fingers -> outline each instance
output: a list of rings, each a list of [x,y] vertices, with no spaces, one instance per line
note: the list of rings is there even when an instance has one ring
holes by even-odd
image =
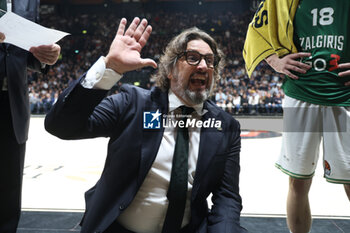
[[[306,73],[311,67],[311,66],[302,62],[296,60],[303,58],[304,57],[310,57],[311,55],[311,53],[300,52],[300,53],[291,54],[286,56],[287,62],[290,65],[292,65],[292,70],[300,73]]]
[[[338,65],[338,69],[350,69],[350,63],[343,63]]]
[[[46,64],[51,65],[55,64],[59,56],[60,52],[61,49],[59,45],[55,44],[51,45],[42,45],[37,47],[33,47],[28,51],[32,52],[35,57],[41,62]]]
[[[293,59],[295,60],[301,58],[306,57],[310,57],[311,55],[311,53],[301,52],[297,53],[295,53],[287,55],[288,56]]]
[[[339,77],[343,77],[350,76],[350,70],[345,71],[341,72],[337,75],[339,75]]]
[[[141,47],[144,47],[152,31],[152,30],[151,26],[146,26],[148,25],[148,21],[146,19],[142,19],[141,23],[139,17],[135,17],[132,22],[129,26],[125,32],[127,21],[124,17],[121,21],[118,28],[117,35],[123,36],[123,35],[127,36],[132,37],[138,42],[140,43]]]
[[[125,33],[125,36],[128,36],[133,37],[135,31],[140,21],[141,20],[137,17],[135,17],[132,22],[129,26]]]
[[[2,43],[5,39],[6,38],[4,34],[0,32],[0,43]]]
[[[348,70],[340,72],[338,75],[340,76],[338,77],[343,77],[350,76],[350,63],[341,63],[343,64],[339,64],[337,68],[340,69],[348,69]]]
[[[117,35],[122,36],[124,35],[125,28],[127,23],[127,20],[124,18],[122,18],[117,31]]]
[[[339,77],[349,77],[350,75],[350,63],[343,63],[338,65],[338,69],[348,69],[348,70],[340,72],[339,71],[339,75],[338,73]],[[346,86],[350,86],[350,81],[348,81],[343,84]]]
[[[300,53],[289,54],[283,58],[286,61],[285,66],[283,70],[284,73],[293,79],[297,79],[300,78],[296,75],[291,72],[293,71],[299,73],[305,74],[311,67],[311,66],[302,62],[296,60],[303,58],[304,57],[310,57],[311,55],[311,53],[300,52]]]
[[[138,40],[139,42],[139,40],[144,32],[146,27],[147,27],[148,22],[147,22],[146,18],[145,20],[144,18],[138,26],[133,35],[133,36],[137,42]]]
[[[151,34],[152,30],[152,28],[149,24],[146,29],[143,33],[140,39],[138,40],[140,41],[138,41],[142,48],[144,47]]]
[[[299,77],[291,72],[290,70],[294,70],[291,65],[289,68],[287,65],[286,67],[283,71],[282,69],[282,73],[286,74],[288,76],[293,79],[299,79]]]
[[[151,59],[147,58],[145,59],[141,59],[142,68],[143,67],[150,66],[154,68],[155,70],[157,67],[157,65],[155,61]]]
[[[311,66],[310,65],[305,63],[293,60],[290,63],[298,68],[299,69],[295,71],[302,73],[307,73],[305,72],[311,68]]]
[[[300,62],[294,60],[290,60],[292,61],[289,61],[289,65],[287,65],[289,69],[299,73],[306,73],[311,67],[310,65]]]
[[[148,25],[148,23],[146,19],[139,20],[136,16],[128,27],[126,27],[127,21],[123,18],[120,23],[118,29],[117,34],[111,45],[108,53],[105,60],[106,64],[106,67],[110,68],[121,74],[122,73],[144,67],[149,66],[156,68],[157,64],[151,59],[142,59],[140,54],[142,49],[145,45],[152,31],[152,27]]]

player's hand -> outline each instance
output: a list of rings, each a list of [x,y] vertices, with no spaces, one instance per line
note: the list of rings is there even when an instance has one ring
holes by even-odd
[[[29,51],[41,62],[50,65],[52,65],[56,63],[59,57],[61,49],[59,45],[55,44],[51,44],[53,45],[43,45],[35,47],[31,47]]]
[[[346,70],[338,73],[339,77],[350,77],[350,61],[349,63],[345,63],[339,64],[337,68],[340,69],[344,69]],[[350,81],[346,82],[345,83],[346,86],[350,86]]]
[[[5,34],[4,34],[0,32],[0,44],[1,42],[2,44],[5,39]]]
[[[152,27],[148,23],[146,19],[142,19],[141,22],[139,18],[135,17],[132,22],[129,26],[125,32],[125,28],[128,21],[124,18],[122,19],[119,25],[117,33],[112,43],[109,51],[105,59],[106,64],[106,68],[110,68],[120,74],[137,69],[148,66],[157,67],[156,61],[148,58],[145,59],[141,58],[140,52],[145,45],[152,31]]]
[[[303,74],[307,72],[311,67],[310,65],[297,61],[298,60],[304,57],[308,57],[311,56],[311,53],[299,52],[300,53],[288,54],[281,58],[279,58],[277,54],[274,54],[270,56],[265,59],[268,64],[277,72],[285,74],[289,76],[291,78],[296,79],[300,78],[298,76],[292,73],[292,71]]]

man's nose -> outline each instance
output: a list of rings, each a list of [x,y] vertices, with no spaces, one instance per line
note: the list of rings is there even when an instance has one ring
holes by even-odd
[[[203,69],[208,69],[208,66],[204,58],[202,58],[197,66],[198,68]]]

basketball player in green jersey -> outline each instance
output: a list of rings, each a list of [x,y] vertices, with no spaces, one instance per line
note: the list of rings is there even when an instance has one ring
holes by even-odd
[[[294,31],[294,43],[299,52],[279,57],[276,53],[264,59],[276,71],[287,75],[283,85],[283,89],[286,96],[283,104],[284,110],[284,128],[281,154],[276,164],[277,167],[290,176],[289,190],[287,201],[287,224],[292,233],[308,233],[311,228],[311,214],[308,197],[310,187],[317,163],[320,143],[323,137],[323,151],[324,177],[330,182],[344,185],[346,193],[350,201],[350,26],[350,0],[331,1],[327,0],[299,0],[293,23]],[[263,4],[267,4],[268,0]]]

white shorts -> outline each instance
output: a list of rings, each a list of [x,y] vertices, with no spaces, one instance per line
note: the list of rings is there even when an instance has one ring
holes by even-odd
[[[283,105],[284,113],[283,132],[282,147],[280,156],[275,166],[292,177],[296,178],[305,179],[311,178],[314,174],[319,156],[319,146],[323,137],[323,158],[324,176],[326,180],[333,183],[350,184],[350,107],[324,106],[312,104],[305,102],[286,96]]]

